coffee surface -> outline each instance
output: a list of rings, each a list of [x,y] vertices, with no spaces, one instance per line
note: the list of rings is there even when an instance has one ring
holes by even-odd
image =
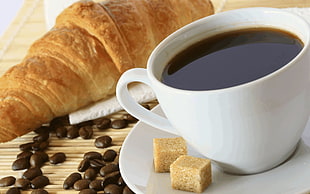
[[[169,61],[162,74],[162,82],[175,88],[190,90],[210,90],[226,88],[238,85],[252,81],[267,75],[277,70],[285,65],[289,62],[301,51],[303,44],[295,35],[281,30],[270,28],[250,28],[228,32],[213,36],[199,42],[182,51]]]

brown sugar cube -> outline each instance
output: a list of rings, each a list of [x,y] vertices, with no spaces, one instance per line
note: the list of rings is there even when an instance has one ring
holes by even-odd
[[[184,139],[180,137],[175,137],[177,138],[154,138],[153,141],[153,148],[154,162],[155,172],[161,172],[159,173],[165,172],[169,172],[170,168],[170,166],[179,156],[188,154],[187,153],[187,148],[186,143]]]
[[[203,192],[211,183],[212,182],[211,169],[211,161],[208,159],[199,158],[186,155],[183,155],[178,158],[170,167],[170,175],[172,188],[174,189],[199,193]]]

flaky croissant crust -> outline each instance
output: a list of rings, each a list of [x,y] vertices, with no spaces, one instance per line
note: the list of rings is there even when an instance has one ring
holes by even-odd
[[[27,54],[21,63],[8,70],[0,79],[0,142],[8,141],[27,133],[56,117],[68,114],[84,106],[104,98],[114,93],[117,81],[123,72],[134,67],[145,67],[148,56],[158,43],[175,30],[197,19],[213,14],[214,10],[210,1],[206,0],[110,0],[99,3],[88,1],[80,1],[65,9],[57,18],[55,26],[42,37],[31,45]]]

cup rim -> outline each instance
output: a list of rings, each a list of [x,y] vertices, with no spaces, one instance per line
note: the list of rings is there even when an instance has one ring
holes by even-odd
[[[204,17],[188,24],[182,27],[171,34],[159,43],[151,53],[148,59],[147,64],[147,72],[148,76],[152,81],[152,82],[157,84],[167,89],[172,90],[176,92],[199,93],[204,92],[213,93],[230,91],[252,86],[262,82],[275,76],[289,68],[292,64],[297,62],[309,49],[310,39],[310,25],[305,19],[298,15],[283,9],[266,7],[252,7],[250,8],[243,8],[232,10],[227,11]],[[213,20],[217,18],[236,13],[248,12],[248,11],[252,12],[271,13],[276,13],[288,15],[290,17],[294,17],[302,23],[308,30],[305,34],[305,39],[303,40],[302,38],[292,31],[288,31],[294,34],[301,39],[304,45],[301,51],[291,60],[285,65],[275,71],[268,74],[260,78],[241,84],[234,86],[223,88],[207,90],[193,90],[181,89],[170,86],[163,83],[155,77],[153,70],[154,62],[156,59],[158,51],[159,52],[171,41],[177,37],[181,35],[188,30],[188,29],[206,22],[210,20]]]

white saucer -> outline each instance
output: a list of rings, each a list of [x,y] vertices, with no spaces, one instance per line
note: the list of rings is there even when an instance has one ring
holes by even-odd
[[[212,170],[212,184],[206,189],[204,193],[213,194],[224,194],[222,193],[237,194],[247,193],[256,194],[263,194],[275,193],[284,194],[305,193],[310,192],[310,121],[307,126],[299,145],[294,155],[285,163],[273,169],[263,173],[252,175],[242,176],[226,174],[220,171],[213,165]],[[170,177],[168,173],[155,173],[153,169],[153,149],[152,144],[153,138],[174,137],[174,135],[156,129],[142,122],[138,122],[126,138],[122,147],[120,155],[120,168],[122,176],[129,187],[137,194],[147,193],[158,194],[184,194],[189,192],[173,190],[170,185]],[[151,111],[164,115],[158,105]],[[200,155],[189,147],[189,155],[196,156]]]

